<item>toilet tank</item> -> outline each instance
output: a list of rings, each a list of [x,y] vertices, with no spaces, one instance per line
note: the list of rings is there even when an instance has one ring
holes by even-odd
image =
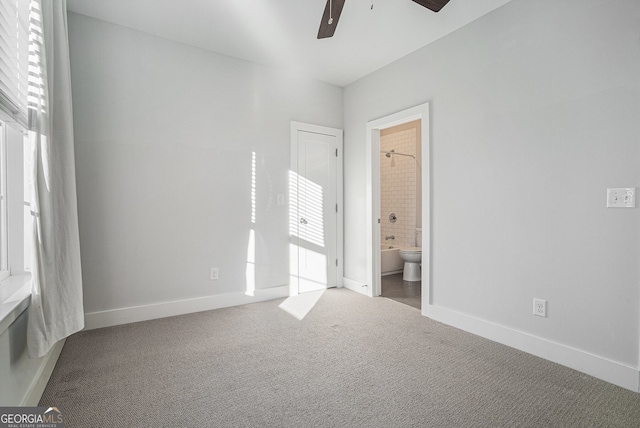
[[[422,228],[416,228],[416,235],[415,233],[416,239],[415,246],[418,247],[422,247]]]

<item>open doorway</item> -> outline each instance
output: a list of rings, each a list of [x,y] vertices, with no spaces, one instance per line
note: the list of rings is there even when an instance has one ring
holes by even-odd
[[[421,185],[422,181],[421,154],[421,120],[416,120],[380,130],[380,178],[379,182],[380,192],[381,296],[421,309],[421,270],[422,242],[421,238],[422,222],[422,204]]]
[[[390,247],[397,241],[399,249],[413,249],[420,248],[421,255],[416,272],[414,263],[413,271],[409,276],[414,286],[413,294],[416,294],[415,286],[419,287],[420,305],[423,315],[427,315],[429,303],[430,265],[431,254],[430,249],[430,183],[429,104],[423,104],[367,123],[367,144],[368,178],[370,185],[367,192],[368,210],[367,223],[369,230],[368,236],[367,275],[368,292],[373,297],[382,295],[382,254],[383,246]],[[390,207],[386,206],[382,209],[381,186],[381,158],[389,168],[396,168],[402,163],[414,164],[415,170],[420,169],[421,175],[409,189],[402,190],[403,194],[413,192],[415,201],[414,216],[412,221],[410,211],[402,211],[403,228],[396,228],[398,234],[386,232],[395,230],[387,226],[400,222],[397,210],[389,211]],[[381,140],[397,131],[407,130],[415,125],[419,125],[420,132],[416,139],[416,147],[414,151],[381,145]],[[396,263],[396,273],[385,265],[385,273],[398,274],[402,271],[400,282],[404,282],[405,265],[403,260],[401,269]],[[397,143],[398,139],[390,137],[391,143]],[[419,191],[420,198],[416,197]]]

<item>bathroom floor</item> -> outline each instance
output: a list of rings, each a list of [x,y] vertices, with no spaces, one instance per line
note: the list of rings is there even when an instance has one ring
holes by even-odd
[[[381,296],[385,297],[419,309],[421,308],[421,282],[419,281],[413,282],[403,281],[401,273],[392,275],[382,276],[381,280],[382,290]]]

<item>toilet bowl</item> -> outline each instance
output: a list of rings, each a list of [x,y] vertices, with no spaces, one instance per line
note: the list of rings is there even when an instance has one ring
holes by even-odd
[[[401,258],[404,262],[403,275],[403,281],[421,281],[421,267],[422,249],[419,247],[402,247],[399,252]]]
[[[421,281],[421,269],[422,247],[421,249],[422,241],[422,228],[416,228],[415,235],[415,243],[416,247],[401,247],[399,253],[402,260],[404,261],[403,276],[403,281]]]

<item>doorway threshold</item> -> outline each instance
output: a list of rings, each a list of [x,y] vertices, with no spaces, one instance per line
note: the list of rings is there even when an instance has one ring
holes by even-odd
[[[381,285],[382,291],[381,296],[416,308],[421,310],[421,281],[410,282],[402,279],[403,274],[401,273],[381,277]]]

